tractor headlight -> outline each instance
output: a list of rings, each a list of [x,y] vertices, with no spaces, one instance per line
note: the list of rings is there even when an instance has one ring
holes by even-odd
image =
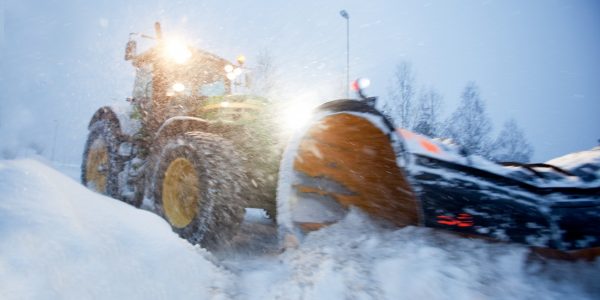
[[[300,129],[304,127],[312,117],[315,106],[311,104],[302,102],[297,102],[295,103],[290,103],[283,112],[281,116],[281,120],[284,127],[284,131],[289,132],[293,132]]]
[[[236,76],[232,71],[231,73],[227,73],[226,75],[227,79],[231,80],[232,82],[236,77]]]
[[[174,92],[183,92],[185,89],[185,85],[181,83],[177,82],[178,83],[173,84],[172,88]]]
[[[224,67],[225,73],[226,71],[226,76],[229,80],[233,80],[243,73],[243,71],[241,67],[235,67],[229,64]]]
[[[192,54],[188,47],[187,47],[185,43],[179,40],[170,40],[166,42],[165,51],[166,49],[166,55],[177,64],[183,64],[187,62],[191,58]]]

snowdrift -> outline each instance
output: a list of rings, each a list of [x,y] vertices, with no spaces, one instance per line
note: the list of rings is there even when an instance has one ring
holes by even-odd
[[[190,245],[173,233],[167,223],[155,215],[89,191],[71,179],[35,160],[0,161],[0,299],[294,299],[560,299],[597,299],[600,295],[600,261],[572,263],[531,259],[527,247],[516,245],[465,239],[427,228],[389,228],[370,219],[358,211],[353,211],[338,223],[307,235],[301,247],[278,254],[276,244],[265,247],[240,247],[214,256],[204,250]],[[245,223],[241,239],[270,240],[252,229],[267,225]]]
[[[371,220],[358,211],[352,211],[345,219],[338,223],[307,235],[299,249],[287,252],[280,256],[282,263],[267,273],[263,268],[244,275],[246,286],[252,286],[255,292],[263,290],[263,294],[254,294],[250,299],[474,299],[596,299],[600,296],[600,287],[597,283],[600,273],[600,263],[570,263],[554,261],[542,261],[531,258],[528,248],[513,244],[491,243],[480,240],[471,240],[428,228],[408,227],[401,229],[388,228]]]
[[[91,192],[76,182],[40,163],[32,160],[0,162],[0,299],[154,299],[158,298],[177,299],[206,298],[211,295],[226,295],[229,273],[210,262],[210,254],[201,249],[195,248],[171,232],[170,226],[160,218],[148,212],[136,209],[118,201]]]

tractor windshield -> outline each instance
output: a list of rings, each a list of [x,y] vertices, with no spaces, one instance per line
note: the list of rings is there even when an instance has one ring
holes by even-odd
[[[152,99],[166,104],[178,99],[201,100],[208,97],[229,95],[231,91],[231,81],[227,77],[226,66],[231,65],[229,61],[205,51],[182,45],[165,42],[137,56],[132,60],[137,69],[136,83],[134,90],[134,98]]]
[[[224,67],[229,63],[225,60],[200,50],[192,49],[192,54],[190,59],[184,63],[175,63],[167,61],[163,64],[159,64],[164,72],[166,81],[166,97],[181,97],[204,98],[214,96],[222,96],[230,93],[230,81],[227,79]]]
[[[226,91],[225,84],[224,80],[219,80],[214,82],[210,83],[201,84],[198,89],[198,95],[203,96],[209,97],[216,96],[221,96],[225,95]]]

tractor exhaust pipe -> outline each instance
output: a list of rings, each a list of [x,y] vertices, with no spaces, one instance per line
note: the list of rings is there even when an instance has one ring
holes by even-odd
[[[155,22],[154,27],[157,41],[158,40],[162,40],[162,31],[160,22]]]

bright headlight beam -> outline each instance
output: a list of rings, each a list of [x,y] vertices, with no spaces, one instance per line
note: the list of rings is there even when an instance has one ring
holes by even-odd
[[[284,129],[288,131],[295,131],[300,129],[304,127],[309,120],[311,119],[314,107],[313,105],[309,105],[305,103],[296,103],[291,105],[284,111],[282,120],[285,128]]]
[[[177,92],[181,92],[185,90],[185,85],[181,83],[174,83],[172,87],[173,91]]]
[[[184,42],[177,40],[168,40],[166,44],[165,48],[167,56],[177,64],[183,64],[187,62],[191,58],[192,54],[188,47],[186,46]]]

